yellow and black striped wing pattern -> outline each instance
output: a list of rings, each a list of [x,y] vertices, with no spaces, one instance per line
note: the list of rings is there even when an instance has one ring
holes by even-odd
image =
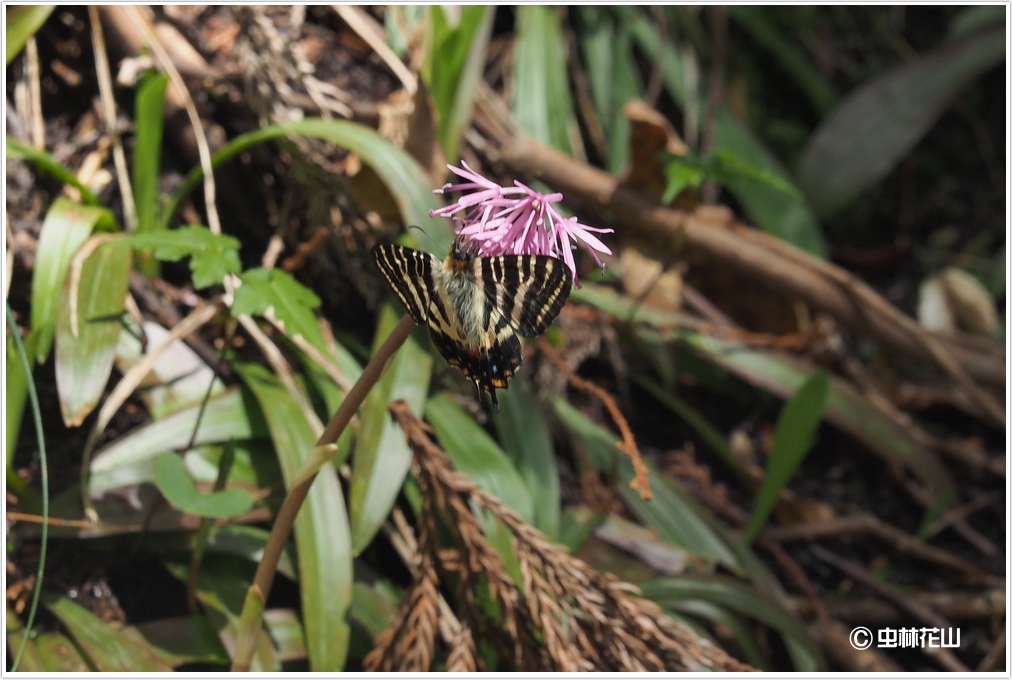
[[[457,367],[481,389],[489,392],[494,409],[499,410],[494,389],[506,389],[510,378],[522,363],[522,346],[519,337],[534,337],[544,332],[558,314],[568,297],[572,284],[572,274],[564,262],[548,256],[516,255],[473,257],[456,245],[444,262],[430,254],[395,245],[381,245],[374,248],[374,259],[414,321],[428,326],[434,344],[448,363]]]

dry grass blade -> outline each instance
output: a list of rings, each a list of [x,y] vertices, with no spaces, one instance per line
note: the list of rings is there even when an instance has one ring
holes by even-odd
[[[472,669],[476,667],[474,637],[487,640],[516,671],[741,671],[754,670],[663,615],[658,605],[641,597],[634,586],[600,572],[570,554],[523,521],[519,515],[450,467],[448,458],[431,439],[431,430],[401,401],[390,406],[414,453],[420,486],[426,501],[419,523],[419,534],[434,535],[437,508],[443,512],[458,544],[452,558],[438,562],[441,571],[456,571],[459,584],[458,603],[461,628],[447,659],[447,668]],[[510,578],[498,554],[483,534],[473,508],[488,512],[510,530],[521,573],[520,587]],[[404,668],[412,660],[394,644],[417,605],[417,582],[405,609],[390,629],[382,634],[371,657],[379,656],[392,668]],[[473,597],[482,584],[498,607],[498,619],[494,621]]]

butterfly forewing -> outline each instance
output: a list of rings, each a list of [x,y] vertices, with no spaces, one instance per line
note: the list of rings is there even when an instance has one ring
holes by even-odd
[[[427,324],[432,294],[435,287],[433,272],[441,263],[439,259],[431,254],[392,244],[377,245],[373,250],[374,259],[386,279],[405,307],[412,319],[418,325]]]

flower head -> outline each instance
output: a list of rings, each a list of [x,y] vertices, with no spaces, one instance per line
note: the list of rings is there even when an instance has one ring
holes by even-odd
[[[445,185],[435,193],[460,192],[472,192],[461,196],[455,204],[429,212],[432,217],[439,215],[453,216],[459,223],[455,232],[476,245],[480,256],[507,254],[534,254],[549,255],[563,260],[573,273],[574,283],[579,288],[579,283],[573,252],[576,242],[581,241],[587,246],[598,265],[604,267],[596,252],[611,254],[611,250],[593,233],[613,233],[613,229],[596,228],[581,224],[575,217],[563,217],[554,205],[562,199],[561,193],[542,194],[514,180],[514,187],[502,187],[474,171],[463,161],[463,169],[448,165],[450,170],[469,182]]]

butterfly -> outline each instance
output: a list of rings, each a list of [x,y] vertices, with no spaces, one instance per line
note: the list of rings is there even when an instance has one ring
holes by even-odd
[[[433,343],[449,364],[460,369],[466,377],[474,381],[477,389],[488,391],[495,413],[499,410],[495,389],[508,389],[508,380],[522,364],[522,337],[533,338],[544,332],[556,317],[569,296],[572,285],[572,273],[565,263],[548,255],[505,255],[482,257],[476,255],[476,244],[457,238],[443,261],[432,254],[393,244],[378,245],[371,251],[379,268],[415,323],[428,326]]]

